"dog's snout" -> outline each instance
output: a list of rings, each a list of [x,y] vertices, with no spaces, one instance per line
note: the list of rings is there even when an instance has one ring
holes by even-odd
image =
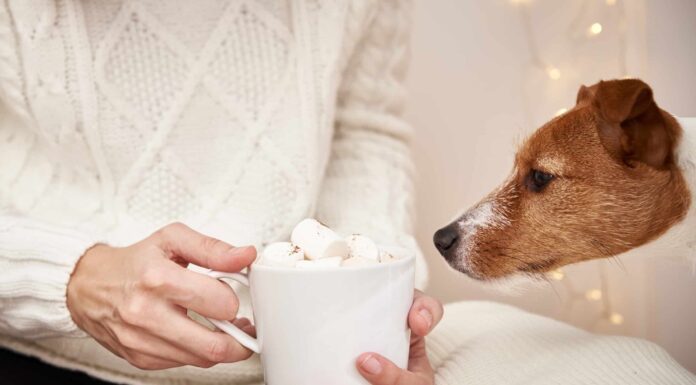
[[[434,235],[433,240],[436,247],[442,256],[446,256],[446,253],[450,250],[452,250],[457,243],[459,239],[459,232],[457,228],[454,224],[451,224],[437,231]]]

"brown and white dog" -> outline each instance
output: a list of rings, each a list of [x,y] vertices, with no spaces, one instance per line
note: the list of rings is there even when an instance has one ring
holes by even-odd
[[[696,119],[677,119],[658,107],[649,86],[638,79],[600,81],[591,87],[580,87],[575,108],[543,125],[529,137],[517,153],[512,174],[501,186],[449,225],[436,232],[433,243],[453,268],[481,281],[522,275],[534,277],[567,264],[628,253],[696,257],[696,211],[694,201],[696,190]]]

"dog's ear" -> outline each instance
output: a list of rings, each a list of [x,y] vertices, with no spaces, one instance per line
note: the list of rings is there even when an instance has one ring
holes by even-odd
[[[576,104],[584,104],[590,101],[591,101],[594,96],[596,90],[596,86],[586,87],[588,86],[581,85],[576,98]]]
[[[630,166],[634,166],[636,162],[641,162],[650,166],[661,169],[667,167],[672,160],[672,149],[675,140],[659,108],[654,100],[651,88],[641,80],[635,79],[602,81],[595,85],[593,90],[580,88],[584,97],[589,98],[598,118],[599,125],[598,130],[600,138],[604,146],[614,158]]]

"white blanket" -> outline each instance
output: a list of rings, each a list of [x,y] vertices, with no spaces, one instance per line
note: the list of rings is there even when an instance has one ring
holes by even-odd
[[[641,339],[615,336],[601,336],[589,333],[555,320],[531,314],[510,306],[487,302],[463,302],[447,305],[445,313],[445,318],[428,343],[431,360],[436,370],[436,384],[498,385],[527,384],[531,385],[560,384],[566,385],[609,384],[615,385],[696,384],[696,377],[680,366],[659,346]]]
[[[696,377],[680,366],[661,348],[649,342],[633,338],[595,335],[547,318],[531,314],[509,306],[486,302],[463,302],[446,305],[444,319],[428,340],[429,355],[436,372],[436,385],[465,384],[469,385],[554,384],[610,384],[615,385],[696,384]],[[147,385],[202,384],[261,384],[260,370],[257,358],[242,363],[221,365],[208,369],[188,367],[157,371],[142,371],[134,368],[110,353],[90,339],[52,339],[34,343],[10,339],[0,336],[0,344],[61,366],[81,370],[103,379],[129,384]]]

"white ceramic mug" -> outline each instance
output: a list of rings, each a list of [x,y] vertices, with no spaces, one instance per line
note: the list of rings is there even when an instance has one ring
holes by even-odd
[[[228,278],[249,286],[257,335],[256,340],[229,322],[209,319],[215,326],[232,336],[249,349],[260,354],[264,370],[265,383],[269,385],[363,385],[367,383],[354,368],[357,357],[363,352],[376,352],[386,357],[402,368],[406,367],[408,358],[410,335],[407,325],[407,316],[413,299],[415,264],[413,254],[396,261],[368,266],[309,270],[252,264],[248,275],[237,273],[207,272],[209,276],[219,279]]]

